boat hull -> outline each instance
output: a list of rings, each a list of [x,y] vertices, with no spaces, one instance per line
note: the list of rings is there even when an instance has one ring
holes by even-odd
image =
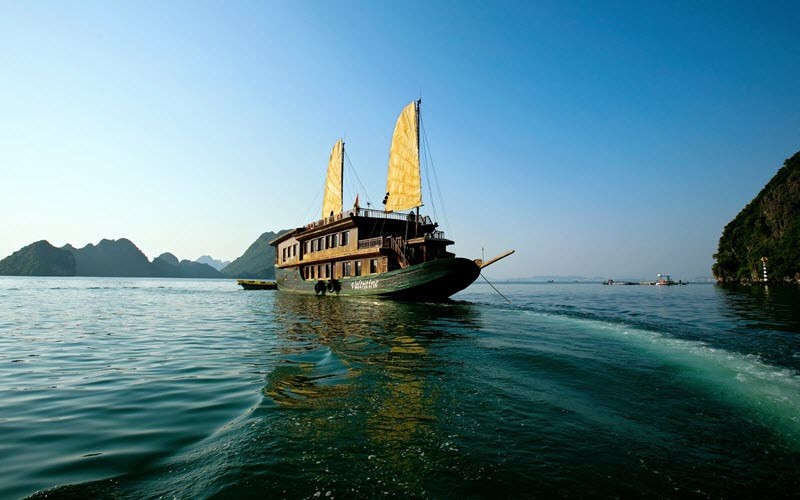
[[[237,284],[241,286],[246,290],[276,290],[277,286],[276,282],[272,281],[258,280],[247,280],[241,279],[237,280]]]
[[[364,276],[344,278],[336,280],[303,280],[298,267],[275,269],[278,290],[297,293],[326,296],[379,296],[415,300],[439,300],[447,298],[473,283],[480,274],[480,267],[471,260],[463,258],[445,258],[431,261],[384,273]]]

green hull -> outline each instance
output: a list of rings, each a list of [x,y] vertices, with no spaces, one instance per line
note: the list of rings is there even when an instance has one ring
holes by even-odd
[[[255,280],[245,280],[241,279],[236,282],[246,290],[277,290],[277,284],[275,281]]]
[[[439,300],[447,298],[473,283],[480,274],[480,268],[475,262],[464,258],[449,258],[435,260],[380,274],[331,280],[303,280],[298,268],[275,268],[278,290],[312,295],[355,296],[378,296],[417,300]]]

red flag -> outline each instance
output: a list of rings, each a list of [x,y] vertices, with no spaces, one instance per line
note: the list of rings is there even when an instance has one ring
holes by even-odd
[[[355,199],[354,208],[358,209],[359,207],[360,209],[359,202],[359,198],[358,194],[357,194]]]

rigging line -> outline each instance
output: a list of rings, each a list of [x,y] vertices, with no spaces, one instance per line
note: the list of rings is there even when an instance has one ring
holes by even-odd
[[[345,158],[351,171],[355,177],[357,181],[359,186],[364,193],[367,200],[370,204],[372,204],[371,200],[358,175],[346,151],[345,152]]]
[[[434,165],[433,171],[434,177],[436,184],[436,188],[442,210],[445,226],[448,232],[450,232],[452,226],[450,226],[448,213],[447,212],[442,193],[440,184],[438,180],[438,176]],[[433,161],[431,158],[431,162],[433,165]]]
[[[420,164],[424,166],[425,178],[429,191],[429,200],[433,214],[434,221],[438,221],[438,216],[436,208],[436,202],[433,195],[432,184],[429,173],[430,169],[429,164],[429,159],[425,151],[425,145],[426,137],[424,131],[424,124],[420,115],[419,123],[421,140],[421,147],[419,148],[420,160]]]
[[[480,275],[495,291],[509,303],[511,303],[511,301],[496,288],[482,273]]]
[[[438,220],[438,215],[437,213],[435,200],[433,194],[432,187],[432,183],[430,182],[429,171],[428,156],[424,152],[424,147],[421,152],[422,153],[422,157],[425,161],[420,163],[425,165],[425,169],[424,167],[426,182],[429,189],[430,201],[432,209],[434,220]],[[420,128],[424,128],[422,122],[420,119]],[[423,147],[425,144],[425,140],[423,140]]]
[[[295,227],[300,227],[306,224],[307,221],[311,218],[311,214],[313,210],[316,205],[319,198],[325,187],[328,178],[326,178],[310,205],[305,212],[305,215],[299,226]],[[317,220],[316,218],[311,220]]]
[[[375,230],[377,227],[379,221],[381,221],[381,228],[379,232],[378,231],[378,236],[381,236],[385,233],[383,233],[385,226],[386,219],[384,218],[380,219],[376,218],[371,231],[369,234],[369,238],[378,237],[374,235],[376,234]]]
[[[342,193],[343,207],[343,211],[348,210],[347,206],[348,204],[347,200],[354,200],[356,195],[358,194],[358,190],[354,180],[351,179],[352,175],[344,175],[343,178],[343,188]]]
[[[433,159],[432,154],[430,151],[430,146],[425,129],[423,128],[422,130],[425,137],[424,143],[426,147],[428,156],[430,160],[431,168],[434,176],[434,180],[436,184],[436,188],[439,198],[443,215],[445,227],[448,233],[450,232],[450,227],[449,220],[441,191],[441,188]]]
[[[448,232],[452,229],[449,223],[449,219],[443,197],[440,183],[438,179],[438,175],[433,161],[432,154],[430,151],[430,146],[428,141],[426,139],[427,153],[430,158],[430,162],[432,166],[432,170],[436,186],[436,190],[438,195],[441,208],[443,215],[445,225]]]

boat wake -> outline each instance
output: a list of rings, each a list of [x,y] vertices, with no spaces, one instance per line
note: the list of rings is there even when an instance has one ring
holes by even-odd
[[[768,429],[782,437],[792,449],[800,450],[800,373],[792,369],[775,366],[764,361],[756,354],[743,354],[715,347],[704,341],[680,339],[665,333],[641,328],[623,323],[593,319],[576,318],[571,315],[547,313],[523,310],[524,314],[538,322],[561,323],[559,331],[574,331],[585,339],[602,340],[593,348],[597,351],[609,346],[608,340],[637,359],[644,356],[677,373],[675,381],[721,403],[735,407],[744,414],[745,419]],[[604,352],[597,352],[596,356],[603,356]]]

